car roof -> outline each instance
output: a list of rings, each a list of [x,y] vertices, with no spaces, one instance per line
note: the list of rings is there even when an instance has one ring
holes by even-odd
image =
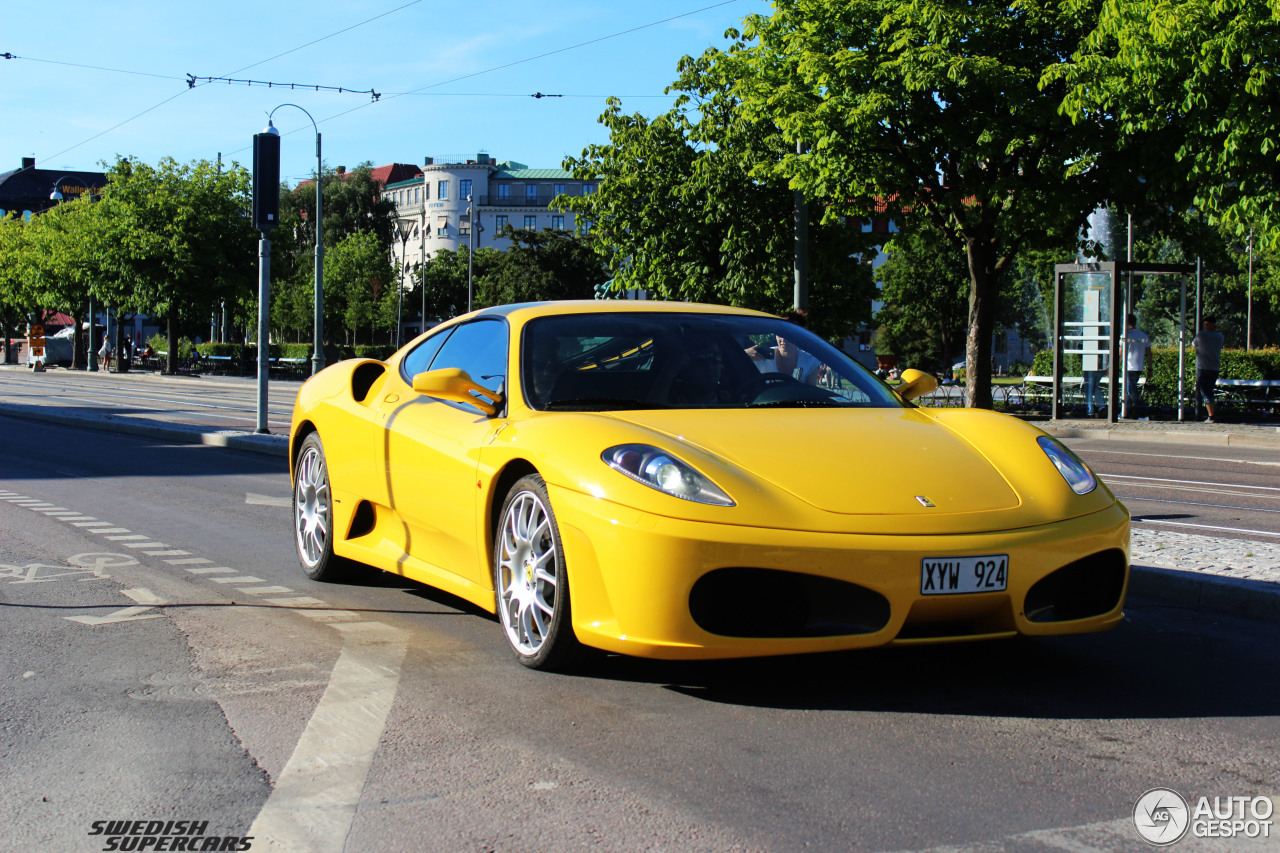
[[[482,309],[473,313],[471,317],[501,316],[520,324],[540,316],[561,316],[567,314],[624,313],[673,313],[728,314],[743,316],[774,317],[769,314],[753,310],[721,305],[650,300],[559,300],[543,302],[511,304]]]

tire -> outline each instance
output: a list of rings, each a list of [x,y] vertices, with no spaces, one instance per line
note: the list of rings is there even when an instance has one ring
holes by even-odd
[[[496,610],[508,642],[520,663],[532,669],[551,671],[567,669],[581,658],[583,648],[573,633],[569,588],[560,535],[544,480],[535,473],[516,481],[504,501],[495,538],[493,565]]]
[[[351,562],[334,554],[332,496],[323,446],[318,433],[312,432],[303,442],[295,467],[295,480],[293,490],[293,521],[295,545],[299,560],[307,576],[313,580],[330,582],[342,579],[350,573]]]

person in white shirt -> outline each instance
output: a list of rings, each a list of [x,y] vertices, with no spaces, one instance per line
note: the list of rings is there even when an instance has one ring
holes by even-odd
[[[747,348],[746,352],[753,360],[760,373],[783,373],[805,384],[817,385],[823,364],[818,359],[801,349],[781,335],[776,335],[776,347],[770,348],[758,345]],[[807,313],[799,309],[789,312],[784,319],[803,327],[807,325]]]
[[[1153,361],[1149,336],[1136,327],[1136,316],[1129,313],[1126,317],[1126,327],[1125,340],[1128,352],[1125,377],[1125,400],[1127,416],[1132,418],[1137,416],[1139,401],[1138,387],[1140,378],[1145,371],[1149,373]]]

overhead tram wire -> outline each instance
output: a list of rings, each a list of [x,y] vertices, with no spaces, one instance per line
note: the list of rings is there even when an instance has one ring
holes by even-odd
[[[376,103],[382,104],[399,97],[436,94],[424,91],[431,89],[513,67],[647,29],[714,9],[739,2],[739,0],[723,0],[711,5],[628,29],[501,65],[442,81],[405,92],[385,93]],[[318,120],[317,124],[322,124],[366,108],[376,102],[372,101]],[[666,97],[664,96],[635,96],[639,97]]]
[[[423,2],[423,0],[412,0],[410,2],[325,36],[276,55],[230,72],[226,75],[236,74],[313,45]],[[189,84],[187,88],[147,109],[48,158],[41,158],[52,160],[117,129],[166,104],[196,87]],[[28,60],[32,61],[47,62],[119,73],[142,74],[142,72],[129,72],[116,69],[98,68],[91,66],[77,66],[72,63],[55,63],[51,60]],[[8,52],[0,55],[6,59],[19,59],[23,58]],[[164,79],[186,79],[157,74],[143,74]]]
[[[406,92],[385,94],[386,99],[413,95],[436,94],[424,91],[541,59],[640,31],[738,2],[740,0],[722,0],[708,6],[551,51],[491,68],[453,78]],[[219,79],[256,67],[339,35],[422,2],[424,0],[414,0],[408,3],[307,43],[219,76]],[[191,90],[207,84],[190,85],[190,75],[181,78],[155,74],[145,76],[188,81],[187,88],[143,111],[48,158],[54,159],[119,128],[164,105]],[[373,103],[382,103],[379,97],[369,102],[319,120],[318,125],[364,108]],[[5,59],[21,59],[11,53],[0,54]],[[104,68],[100,69],[117,73],[137,73]],[[646,95],[633,97],[663,97]],[[568,96],[573,97],[597,97],[593,96]]]

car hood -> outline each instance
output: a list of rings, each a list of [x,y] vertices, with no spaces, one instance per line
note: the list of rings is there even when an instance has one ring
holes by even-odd
[[[667,435],[674,441],[690,444],[818,509],[837,514],[939,517],[944,514],[970,514],[1015,509],[1021,498],[998,468],[970,442],[916,409],[755,409],[751,410],[649,410],[613,414],[618,418]]]

